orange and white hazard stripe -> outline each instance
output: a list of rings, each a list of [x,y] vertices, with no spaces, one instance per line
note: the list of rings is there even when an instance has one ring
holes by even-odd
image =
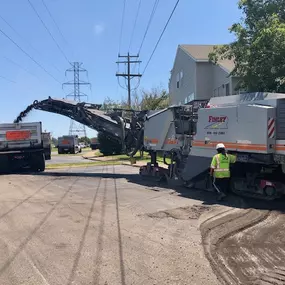
[[[268,121],[268,138],[273,139],[275,136],[275,119],[273,118],[269,118]]]

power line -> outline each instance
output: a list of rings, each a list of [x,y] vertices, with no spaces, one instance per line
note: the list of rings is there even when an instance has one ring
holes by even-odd
[[[67,45],[68,43],[64,36],[63,35],[63,34],[60,29],[54,18],[51,13],[44,0],[42,0],[42,2],[49,15],[56,27],[62,38],[65,42]]]
[[[14,32],[16,34],[25,42],[36,52],[42,56],[44,55],[41,53],[30,44],[16,29],[2,16],[0,14],[0,17]],[[57,71],[61,73],[61,72],[55,65],[51,63],[51,64]]]
[[[17,66],[21,69],[22,69],[26,72],[35,77],[39,79],[36,75],[31,72],[19,64],[15,62],[9,58],[5,56],[4,57],[5,59],[13,64]]]
[[[119,54],[121,50],[121,46],[122,36],[123,28],[125,13],[126,4],[126,0],[124,0],[123,9],[121,24],[120,36],[119,43]]]
[[[31,56],[21,47],[11,38],[2,30],[0,28],[0,32],[8,39],[19,49],[35,63],[42,69],[51,77],[57,82],[60,84],[61,84],[60,81],[59,81],[50,73],[39,63]]]
[[[16,83],[16,82],[5,77],[0,75],[0,79],[1,78],[7,81],[14,83]]]
[[[133,39],[136,26],[137,22],[140,9],[142,0],[139,0],[138,8],[137,11],[135,21],[133,28],[131,37],[129,47],[129,52],[132,44]]]
[[[142,73],[143,74],[144,74],[154,54],[163,35],[173,15],[180,1],[181,0],[177,0],[177,1],[166,24],[158,40],[150,57]]]
[[[149,29],[155,13],[159,3],[159,0],[155,0],[155,2],[150,16],[147,26],[145,33],[143,37],[142,43],[141,43],[138,54],[140,54],[141,50],[143,45]]]
[[[31,7],[36,14],[39,19],[44,27],[45,27],[46,30],[49,34],[58,48],[59,50],[62,54],[68,63],[70,63],[70,62],[65,54],[55,39],[46,25],[38,13],[34,6],[31,2],[30,0],[27,0],[29,3]]]

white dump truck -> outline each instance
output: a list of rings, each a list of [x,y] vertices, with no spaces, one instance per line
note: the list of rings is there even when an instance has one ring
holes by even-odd
[[[45,161],[42,137],[42,126],[41,122],[31,122],[29,123],[8,123],[0,124],[0,171],[4,172],[28,167],[34,171],[45,171]]]

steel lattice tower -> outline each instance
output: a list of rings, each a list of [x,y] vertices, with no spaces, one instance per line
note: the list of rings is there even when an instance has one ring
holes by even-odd
[[[71,64],[71,68],[67,69],[65,74],[68,72],[73,72],[73,80],[62,84],[65,85],[72,85],[73,87],[73,91],[67,95],[66,94],[66,98],[70,97],[74,97],[73,98],[74,101],[81,102],[81,97],[86,97],[88,101],[88,96],[80,91],[80,86],[83,85],[89,85],[91,88],[91,83],[80,80],[80,72],[84,72],[87,73],[87,77],[88,75],[87,70],[81,67],[83,63],[78,62],[74,62],[72,63]],[[78,137],[84,136],[84,137],[88,136],[86,134],[86,129],[84,125],[80,124],[73,120],[71,120],[70,125],[69,131],[69,135],[78,135]]]

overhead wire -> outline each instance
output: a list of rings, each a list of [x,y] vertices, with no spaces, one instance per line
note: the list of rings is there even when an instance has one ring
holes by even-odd
[[[45,2],[45,0],[42,0],[42,2],[45,8],[53,22],[62,38],[65,43],[68,44],[68,43],[60,29],[57,23],[52,15],[52,14],[49,9]]]
[[[136,28],[138,17],[140,11],[141,5],[142,0],[139,0],[139,2],[136,15],[134,24],[132,32],[129,46],[129,50],[130,50],[132,43],[134,35],[135,30]]]
[[[140,53],[146,38],[148,32],[152,21],[154,17],[156,11],[159,3],[159,0],[155,0],[153,8],[148,22],[146,30],[144,34],[143,39],[140,46],[138,53],[139,55]]]
[[[30,0],[27,0],[29,3],[31,7],[35,13],[46,30],[49,34],[52,39],[58,48],[61,53],[68,63],[70,63],[70,62],[67,57],[66,55],[59,45],[50,31],[46,25],[37,11],[34,6],[31,2]]]
[[[0,78],[10,82],[12,83],[16,83],[16,82],[5,77],[1,75],[0,74]]]
[[[181,0],[177,0],[177,1],[168,19],[168,21],[167,21],[165,26],[157,42],[149,59],[142,73],[143,76],[145,72],[155,52],[165,31],[166,30],[169,23],[178,5],[180,1]]]
[[[31,48],[36,52],[42,56],[44,55],[41,53],[30,44],[16,29],[1,15],[0,14],[0,18],[12,29],[15,34],[30,46],[30,48]],[[51,64],[57,71],[61,73],[61,72],[58,67],[57,67],[53,64],[51,62]]]
[[[15,62],[11,59],[5,56],[4,57],[5,59],[13,64],[17,66],[21,69],[33,76],[39,79],[37,75],[34,74],[28,70],[26,68]]]
[[[19,49],[27,56],[46,73],[51,77],[57,82],[60,84],[62,83],[59,81],[49,72],[37,61],[29,54],[19,45],[10,37],[0,28],[0,33],[1,33],[8,39]]]
[[[119,53],[120,55],[121,48],[122,36],[124,21],[125,16],[126,0],[124,0],[123,6],[123,10],[121,24],[120,34],[119,45]]]

